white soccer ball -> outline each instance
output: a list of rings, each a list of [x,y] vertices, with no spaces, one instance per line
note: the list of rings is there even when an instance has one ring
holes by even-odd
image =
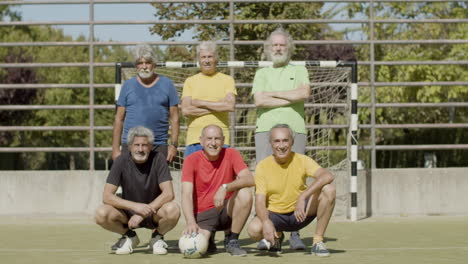
[[[200,233],[197,234],[193,234],[189,236],[183,235],[179,240],[178,246],[179,246],[180,251],[186,259],[187,258],[199,258],[203,256],[207,250],[208,246],[208,241],[206,237]]]

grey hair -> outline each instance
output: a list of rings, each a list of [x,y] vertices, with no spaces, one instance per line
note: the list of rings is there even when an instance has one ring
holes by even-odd
[[[200,57],[200,53],[202,50],[205,51],[212,52],[216,60],[217,58],[218,60],[217,45],[215,42],[211,41],[203,41],[196,47],[197,57],[198,58]]]
[[[129,147],[133,144],[135,136],[136,137],[146,137],[148,141],[152,146],[154,141],[154,136],[153,132],[149,129],[145,127],[141,126],[137,126],[130,129],[127,136],[127,144]]]
[[[280,25],[277,29],[270,33],[269,37],[267,39],[264,44],[264,53],[267,59],[270,60],[272,59],[271,53],[272,37],[275,35],[281,35],[287,38],[287,45],[288,59],[290,59],[295,50],[295,46],[294,41],[290,34],[284,29]]]
[[[292,141],[293,142],[294,142],[295,134],[295,132],[291,129],[289,125],[285,124],[277,124],[271,128],[268,134],[269,142],[273,141],[272,140],[272,131],[277,128],[285,128],[289,130],[290,138]]]
[[[154,65],[156,62],[156,58],[153,49],[147,44],[142,43],[144,44],[139,44],[135,47],[134,56],[135,62],[136,62],[142,58],[147,61],[151,61]]]

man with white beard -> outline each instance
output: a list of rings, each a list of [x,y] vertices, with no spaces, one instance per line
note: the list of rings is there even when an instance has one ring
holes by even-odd
[[[112,150],[112,159],[114,160],[122,153],[128,153],[126,141],[128,132],[132,127],[141,126],[149,128],[154,134],[153,150],[161,153],[169,163],[173,160],[177,153],[177,149],[179,130],[179,116],[178,111],[179,98],[175,87],[172,80],[154,72],[156,64],[156,59],[152,49],[148,44],[138,44],[135,49],[135,60],[137,75],[124,83],[118,99],[113,129]],[[170,123],[170,141],[168,145],[168,133]]]
[[[260,69],[256,72],[251,93],[253,96],[255,105],[257,106],[257,115],[255,140],[256,154],[256,160],[257,164],[264,159],[272,154],[268,135],[271,128],[278,124],[287,124],[295,133],[293,151],[301,154],[305,154],[306,136],[307,134],[304,119],[304,103],[310,94],[309,77],[307,69],[303,66],[297,66],[289,64],[292,55],[294,51],[294,43],[292,37],[281,27],[272,32],[264,44],[264,52],[268,60],[273,62],[272,66]],[[298,231],[291,232],[290,241],[291,248],[297,250],[304,250],[306,245],[301,241]],[[267,249],[266,243],[258,243],[258,249],[263,250]]]

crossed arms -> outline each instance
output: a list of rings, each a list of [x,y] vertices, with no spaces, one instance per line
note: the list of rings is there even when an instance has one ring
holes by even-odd
[[[216,101],[209,101],[198,99],[193,99],[192,97],[188,96],[182,98],[182,102],[181,106],[182,110],[182,114],[185,116],[195,116],[195,117],[204,115],[209,114],[213,112],[233,112],[235,105],[235,95],[232,93],[228,93],[222,100]]]
[[[254,102],[257,107],[264,107],[271,108],[285,106],[300,101],[305,101],[310,95],[310,89],[309,84],[300,84],[297,89],[286,91],[261,91],[255,92],[254,97]]]

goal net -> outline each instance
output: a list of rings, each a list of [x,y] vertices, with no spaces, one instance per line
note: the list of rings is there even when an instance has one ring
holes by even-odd
[[[297,61],[291,63],[305,66],[309,72],[311,88],[311,95],[305,103],[305,120],[307,131],[307,137],[306,154],[311,157],[324,167],[346,171],[348,156],[347,148],[348,142],[347,138],[350,115],[350,102],[349,89],[351,82],[351,67],[347,67],[344,63],[334,62]],[[252,84],[255,73],[260,67],[270,66],[270,62],[262,62],[221,62],[217,65],[219,71],[232,76],[236,82],[237,94],[235,112],[230,114],[230,120],[231,142],[225,142],[240,151],[245,161],[252,171],[256,164],[255,155],[255,144],[254,140],[256,117],[256,110],[251,93]],[[165,62],[156,64],[155,72],[172,79],[178,91],[180,98],[184,81],[190,76],[200,72],[197,63],[185,62]],[[170,166],[172,170],[180,170],[182,166],[185,148],[185,141],[187,125],[187,119],[180,115],[180,128],[178,156]],[[122,83],[137,75],[133,63],[117,63],[116,84],[116,100]]]

